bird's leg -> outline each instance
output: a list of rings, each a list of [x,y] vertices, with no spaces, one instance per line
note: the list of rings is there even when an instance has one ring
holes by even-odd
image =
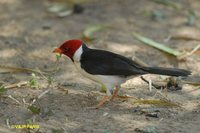
[[[91,108],[97,109],[101,107],[106,101],[110,99],[111,93],[109,89],[104,85],[102,83],[102,89],[103,87],[106,91],[106,96],[104,96],[102,100],[98,103],[99,104],[94,107]]]
[[[117,86],[116,85],[116,89],[115,89],[111,98],[110,101],[113,101],[115,97],[119,96],[118,95],[119,89],[121,89]]]
[[[110,97],[106,95],[105,97],[104,95],[104,97],[98,104],[95,108],[97,109],[103,105]]]

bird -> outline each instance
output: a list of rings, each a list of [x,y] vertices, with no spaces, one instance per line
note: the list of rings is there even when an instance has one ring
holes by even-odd
[[[153,67],[142,66],[142,65],[124,56],[111,52],[104,50],[96,49],[92,49],[88,47],[84,41],[77,39],[73,39],[71,40],[67,40],[62,43],[58,48],[54,49],[53,53],[58,53],[62,55],[62,54],[66,56],[71,59],[71,60],[79,72],[84,76],[100,84],[106,88],[106,94],[103,98],[95,107],[97,109],[102,106],[105,102],[109,100],[112,101],[117,95],[121,84],[131,77],[133,77],[146,74],[156,74],[160,75],[177,76],[175,77],[181,76],[185,77],[190,75],[191,71],[175,68]]]

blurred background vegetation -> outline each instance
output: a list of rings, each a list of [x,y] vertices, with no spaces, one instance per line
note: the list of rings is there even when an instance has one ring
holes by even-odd
[[[149,124],[153,125],[152,132],[156,131],[161,132],[192,132],[199,132],[199,123],[200,117],[198,112],[200,91],[199,87],[200,65],[200,18],[200,0],[0,0],[0,98],[0,132],[21,132],[21,130],[10,130],[8,127],[13,124],[20,123],[39,123],[42,127],[41,132],[124,132],[129,132],[142,130],[136,128],[145,127]],[[82,39],[92,48],[106,49],[131,58],[145,65],[169,67],[177,67],[187,69],[192,71],[192,78],[170,85],[175,91],[166,93],[155,90],[149,91],[146,83],[140,80],[129,82],[126,91],[131,95],[135,95],[144,99],[151,99],[151,101],[138,101],[140,107],[147,107],[140,105],[141,103],[155,104],[160,107],[163,102],[158,104],[156,100],[168,100],[173,106],[180,102],[185,110],[170,108],[159,109],[161,116],[157,119],[145,118],[143,113],[138,113],[133,102],[124,102],[116,107],[108,105],[110,109],[95,111],[85,110],[85,107],[94,105],[98,100],[99,93],[90,94],[89,92],[102,89],[97,85],[80,76],[68,59],[52,54],[53,49],[65,41],[71,39]],[[160,80],[167,86],[166,81],[161,77],[156,77]],[[154,82],[154,77],[146,77]],[[35,99],[39,99],[40,104],[37,103]],[[52,89],[53,93],[46,93]],[[110,124],[109,128],[105,122]],[[95,125],[94,121],[99,121]],[[181,92],[176,91],[182,89]],[[177,122],[179,126],[175,126]],[[177,119],[174,120],[175,115]]]

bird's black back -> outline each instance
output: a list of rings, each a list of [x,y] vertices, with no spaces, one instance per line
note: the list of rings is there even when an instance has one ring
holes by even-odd
[[[139,65],[132,61],[132,60],[120,55],[107,51],[92,49],[87,48],[84,44],[83,46],[83,54],[82,54],[80,62],[81,62],[81,68],[82,68],[87,72],[94,75],[111,75],[128,76],[135,75],[146,74],[147,72],[143,70],[143,67]]]

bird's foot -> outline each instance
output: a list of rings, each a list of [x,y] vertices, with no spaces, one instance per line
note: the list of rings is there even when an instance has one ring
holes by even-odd
[[[110,97],[106,95],[106,96],[103,97],[103,98],[96,106],[92,107],[87,107],[90,109],[98,109],[103,106],[104,103],[110,99]]]
[[[98,104],[95,108],[97,109],[101,107],[107,100],[109,100],[110,97],[108,96],[104,96],[104,97]]]
[[[103,99],[98,103],[99,104],[93,107],[86,107],[89,109],[98,109],[103,106],[104,103],[108,101],[113,101],[114,98],[118,97],[122,99],[128,99],[132,98],[135,99],[139,99],[137,98],[132,96],[126,95],[120,96],[117,94],[119,90],[115,90],[115,91],[110,99],[110,96],[107,96],[107,95],[103,97]]]

